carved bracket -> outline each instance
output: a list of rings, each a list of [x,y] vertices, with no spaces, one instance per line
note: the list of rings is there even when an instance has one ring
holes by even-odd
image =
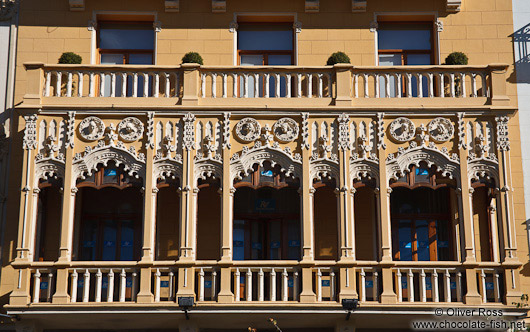
[[[179,0],[165,0],[165,12],[179,12]]]
[[[357,13],[362,12],[366,12],[367,4],[367,0],[352,0],[352,12]]]
[[[446,7],[446,11],[449,12],[460,12],[462,1],[463,0],[447,0]]]
[[[85,0],[69,0],[70,11],[84,11],[85,9]]]
[[[319,12],[319,0],[305,0],[305,12],[308,13],[312,13]]]

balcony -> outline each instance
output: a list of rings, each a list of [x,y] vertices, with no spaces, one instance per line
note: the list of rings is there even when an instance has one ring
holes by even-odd
[[[326,108],[377,108],[381,109],[462,107],[483,109],[495,106],[509,106],[509,100],[506,94],[506,64],[492,64],[485,66],[420,66],[362,67],[343,64],[318,67],[280,66],[233,67],[227,66],[203,66],[188,64],[171,67],[167,66],[113,65],[47,65],[40,63],[26,63],[29,83],[22,107],[65,108],[86,107],[93,109],[135,109],[148,107],[152,109],[197,108],[226,108],[243,107],[247,109],[277,108],[288,109],[299,107],[319,109]]]

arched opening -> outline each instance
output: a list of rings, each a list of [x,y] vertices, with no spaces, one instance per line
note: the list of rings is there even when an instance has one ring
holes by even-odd
[[[498,259],[498,254],[496,249],[498,245],[498,225],[496,216],[496,200],[495,185],[491,179],[482,178],[478,181],[472,182],[473,193],[472,200],[473,208],[474,238],[477,261],[487,262]]]
[[[390,200],[391,207],[393,255],[395,260],[408,261],[453,261],[456,257],[454,236],[456,224],[452,212],[458,209],[452,203],[451,192],[455,187],[455,182],[443,176],[422,162],[419,167],[413,165],[407,174],[391,184],[392,191]]]
[[[272,167],[271,162],[264,162],[263,166],[255,165],[254,171],[244,178],[234,183],[236,190],[234,198],[233,223],[233,254],[234,260],[299,260],[301,255],[300,246],[301,231],[299,187],[299,179],[287,177],[282,173],[279,166]]]
[[[34,261],[56,261],[59,255],[60,239],[61,220],[62,184],[62,179],[49,178],[49,179],[40,181],[38,186],[40,190],[38,199],[37,214],[37,227],[36,231]]]
[[[221,249],[220,243],[221,225],[221,196],[219,192],[220,184],[219,180],[209,178],[206,180],[200,180],[198,185],[199,191],[197,201],[197,260],[219,260]]]
[[[139,260],[142,243],[142,224],[143,196],[141,191],[142,181],[129,176],[122,167],[117,167],[114,162],[109,162],[107,167],[100,166],[96,172],[77,183],[78,192],[76,196],[76,207],[75,211],[76,219],[77,255],[75,260],[90,261],[130,261]]]
[[[180,196],[178,192],[181,182],[177,179],[166,179],[164,180],[159,180],[157,184],[158,191],[157,195],[156,218],[156,260],[177,260],[179,256],[179,244]]]
[[[354,196],[354,210],[355,232],[355,251],[357,260],[365,260],[374,261],[378,260],[379,256],[377,216],[377,205],[375,192],[376,182],[374,179],[363,178],[363,180],[354,182],[354,187],[356,190]]]
[[[312,185],[315,189],[313,206],[314,210],[314,254],[316,260],[338,260],[338,244],[339,240],[338,227],[338,199],[335,191],[337,187],[335,179],[323,179],[322,181],[316,182]]]

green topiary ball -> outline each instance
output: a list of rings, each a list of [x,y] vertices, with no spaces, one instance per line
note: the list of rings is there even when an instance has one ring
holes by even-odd
[[[196,63],[202,65],[203,65],[203,59],[199,53],[195,52],[189,52],[185,54],[182,59],[182,63]]]
[[[446,57],[445,62],[446,65],[467,65],[468,63],[468,59],[467,55],[461,52],[453,52]]]
[[[81,64],[82,62],[82,57],[79,55],[75,53],[71,52],[66,52],[62,54],[58,61],[59,64]]]
[[[348,55],[343,52],[339,52],[341,51],[333,53],[327,60],[327,65],[334,65],[340,63],[350,63],[350,59]]]

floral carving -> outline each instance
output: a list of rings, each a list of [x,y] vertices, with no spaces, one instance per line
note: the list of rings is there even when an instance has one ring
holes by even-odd
[[[94,141],[102,138],[105,131],[105,127],[103,121],[97,117],[91,116],[82,120],[78,127],[79,133],[84,140],[90,141]]]
[[[289,118],[281,118],[274,124],[272,130],[275,136],[279,141],[284,142],[290,142],[297,138],[299,133],[299,128],[297,123],[293,119]]]
[[[26,121],[23,140],[23,148],[26,150],[32,150],[37,148],[37,115],[31,114],[33,115],[30,115],[24,116],[25,121]]]
[[[445,118],[439,117],[430,121],[428,125],[428,132],[431,139],[437,142],[445,142],[452,138],[454,134],[454,127],[452,122]]]
[[[248,142],[254,141],[259,138],[261,131],[261,127],[259,123],[255,119],[251,118],[244,118],[238,122],[235,129],[237,137],[243,141]]]
[[[415,127],[410,119],[404,117],[400,117],[392,121],[389,126],[389,133],[393,139],[399,142],[406,142],[410,140],[414,137],[415,133]]]
[[[144,128],[143,123],[138,119],[134,117],[127,117],[120,122],[118,126],[118,130],[119,137],[123,140],[127,142],[131,142],[135,141],[140,138],[143,134]]]

